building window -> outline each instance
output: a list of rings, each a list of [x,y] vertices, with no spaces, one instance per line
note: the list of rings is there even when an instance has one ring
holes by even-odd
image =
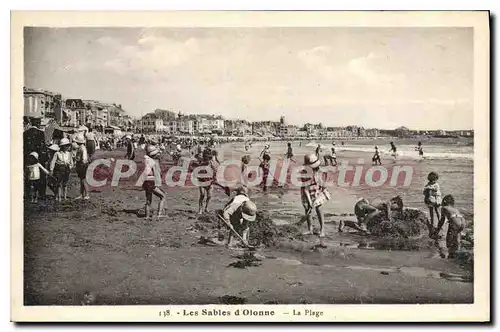
[[[28,99],[29,109],[29,113],[33,112],[34,111],[33,102],[33,98],[31,95]]]

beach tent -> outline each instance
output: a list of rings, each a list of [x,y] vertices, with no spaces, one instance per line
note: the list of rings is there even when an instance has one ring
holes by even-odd
[[[104,133],[109,134],[117,135],[118,136],[122,134],[122,131],[120,127],[110,125],[110,126],[105,127],[104,132]]]
[[[55,120],[51,120],[46,126],[44,132],[43,130],[44,135],[44,139],[46,144],[50,144],[55,140],[59,140],[59,139],[63,138],[65,133],[70,134],[72,134],[76,132],[76,128],[72,127],[68,127],[60,126]]]

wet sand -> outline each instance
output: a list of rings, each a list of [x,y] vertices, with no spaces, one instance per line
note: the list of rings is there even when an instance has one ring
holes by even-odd
[[[50,200],[37,205],[25,203],[24,305],[80,305],[85,291],[95,294],[95,305],[160,304],[278,303],[473,303],[472,270],[453,261],[439,258],[436,251],[426,239],[421,239],[419,250],[408,251],[376,249],[379,239],[348,232],[338,233],[336,229],[340,219],[352,218],[349,214],[352,208],[347,201],[341,210],[327,211],[326,238],[321,247],[316,236],[284,238],[277,247],[259,249],[253,266],[237,266],[243,252],[218,246],[199,243],[199,238],[213,231],[213,225],[197,215],[198,189],[168,189],[167,218],[146,221],[141,217],[144,205],[144,192],[131,181],[125,181],[118,187],[103,187],[90,193],[91,201],[70,201],[58,204]],[[254,190],[251,194],[260,209],[268,210],[277,223],[287,224],[300,218],[298,192],[277,187],[267,194]],[[222,207],[228,198],[221,190],[215,189],[210,208],[214,210]],[[76,197],[78,188],[76,175],[72,173],[70,197]],[[105,153],[106,157],[119,158],[125,154],[122,150]],[[135,160],[143,158],[140,152]],[[152,206],[156,210],[157,199]],[[99,151],[96,158],[104,153]]]

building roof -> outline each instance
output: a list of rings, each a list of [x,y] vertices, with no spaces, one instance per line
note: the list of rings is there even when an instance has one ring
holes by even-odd
[[[23,93],[28,94],[42,94],[44,95],[55,96],[59,94],[55,93],[45,90],[41,89],[37,89],[25,87],[23,89]]]

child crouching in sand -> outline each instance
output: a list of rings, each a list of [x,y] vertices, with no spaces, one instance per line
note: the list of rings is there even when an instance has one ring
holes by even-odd
[[[311,214],[313,207],[316,211],[316,212],[320,226],[320,230],[319,237],[325,237],[324,228],[324,216],[321,208],[323,203],[330,199],[330,194],[326,188],[320,184],[316,178],[319,170],[320,162],[319,156],[313,153],[305,155],[304,160],[304,166],[307,166],[311,168],[313,172],[311,178],[304,179],[311,182],[309,183],[311,184],[301,187],[301,196],[302,204],[305,210],[305,217],[307,221],[308,231],[303,234],[306,235],[313,235],[313,229],[311,221]]]
[[[153,194],[161,199],[158,205],[158,211],[157,218],[163,217],[164,207],[166,200],[166,195],[160,188],[156,186],[155,174],[154,174],[156,162],[160,157],[160,152],[159,148],[153,145],[147,145],[146,148],[146,153],[144,157],[144,161],[146,169],[146,177],[143,183],[142,187],[145,191],[146,198],[145,213],[145,219],[151,218],[152,220],[151,207]]]
[[[357,223],[346,220],[341,220],[339,224],[338,231],[343,232],[344,227],[347,226],[362,232],[369,232],[366,225],[369,223],[377,216],[382,215],[387,221],[392,221],[393,213],[396,212],[402,213],[403,209],[403,201],[400,196],[396,196],[387,201],[377,198],[371,201],[371,202],[364,198],[359,199],[354,206],[354,212],[357,219]]]
[[[453,195],[446,195],[442,201],[441,218],[438,223],[438,225],[431,237],[436,240],[438,239],[439,233],[446,220],[448,220],[448,228],[446,238],[446,246],[448,250],[448,258],[452,258],[456,257],[456,253],[460,248],[461,233],[464,229],[465,225],[465,221],[463,216],[460,213],[458,209],[454,207],[455,203]]]

